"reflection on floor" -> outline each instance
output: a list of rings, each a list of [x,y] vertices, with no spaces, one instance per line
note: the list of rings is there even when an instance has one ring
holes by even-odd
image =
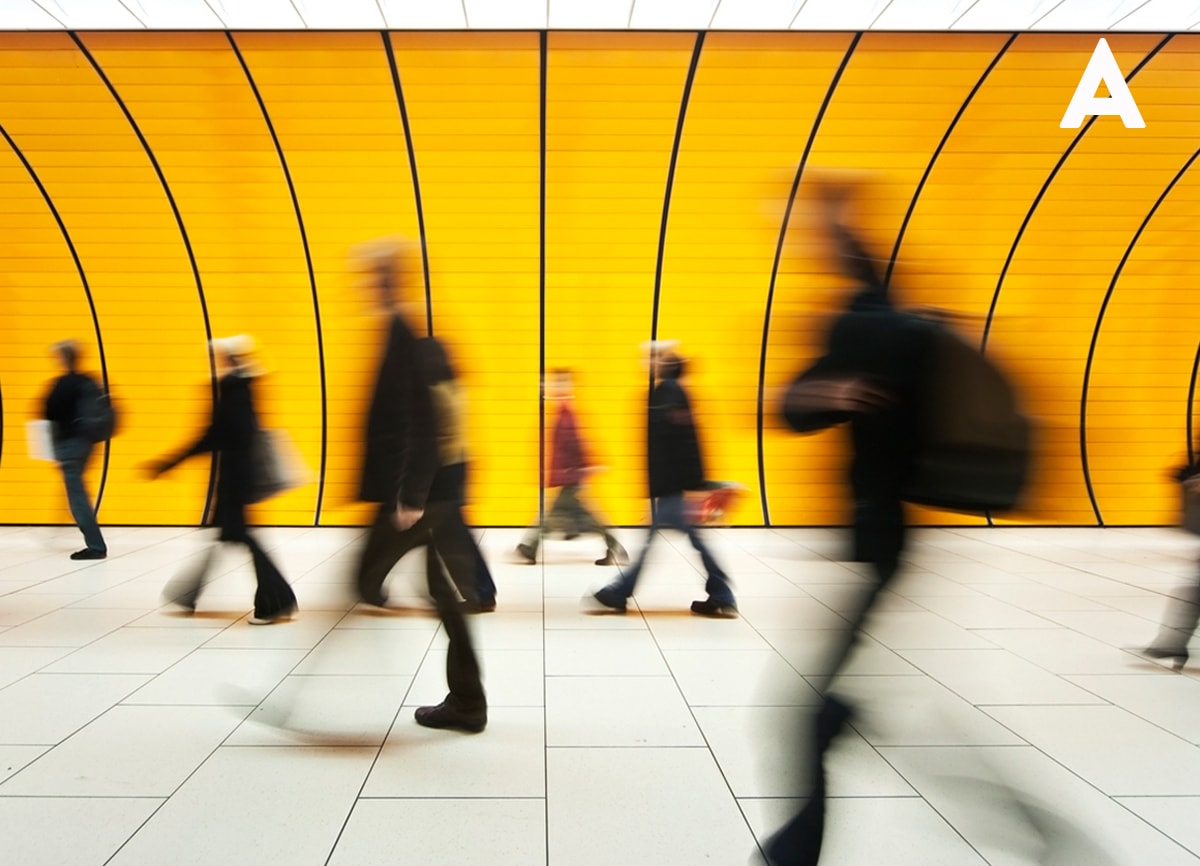
[[[614,573],[591,562],[603,552],[599,540],[548,541],[545,566],[514,562],[515,530],[480,533],[500,590],[498,612],[473,617],[491,703],[489,729],[477,736],[420,728],[411,713],[444,695],[444,639],[422,596],[423,553],[413,554],[391,577],[393,612],[355,607],[345,584],[362,532],[332,529],[271,529],[260,533],[295,586],[302,612],[294,623],[251,628],[252,573],[245,555],[227,552],[194,617],[180,616],[159,597],[166,579],[202,552],[208,534],[178,529],[110,528],[107,562],[71,562],[79,534],[68,528],[0,527],[0,862],[11,864],[313,864],[454,863],[460,866],[650,866],[762,863],[757,847],[794,809],[803,766],[797,749],[826,671],[823,649],[863,584],[862,566],[840,562],[842,533],[822,530],[710,530],[716,555],[735,580],[742,618],[712,622],[686,612],[703,593],[695,555],[680,536],[658,546],[628,615],[589,615],[580,600]],[[1200,663],[1178,675],[1125,651],[1152,639],[1167,596],[1194,574],[1196,542],[1168,530],[921,530],[904,577],[884,596],[840,688],[860,710],[830,759],[831,806],[824,864],[915,866],[1042,863],[1175,866],[1200,861]],[[626,529],[622,537],[635,553],[643,532]]]

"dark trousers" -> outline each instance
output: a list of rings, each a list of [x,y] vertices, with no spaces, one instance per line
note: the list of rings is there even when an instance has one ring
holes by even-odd
[[[1156,648],[1179,653],[1185,652],[1200,620],[1200,573],[1193,582],[1181,589],[1176,596],[1169,599],[1166,613],[1159,635],[1154,644]]]
[[[240,543],[245,545],[251,553],[257,583],[254,602],[254,616],[261,618],[272,618],[295,608],[297,603],[292,589],[276,565],[257,541],[244,529],[234,534],[223,530],[218,543]],[[201,593],[208,580],[218,547],[214,545],[208,549],[200,563],[179,575],[169,583],[164,593],[168,598],[188,608],[194,608]]]
[[[450,702],[459,708],[469,711],[486,707],[479,666],[468,627],[457,597],[460,591],[468,601],[476,601],[477,547],[462,518],[460,506],[454,502],[430,502],[426,506],[423,518],[407,530],[401,531],[393,524],[394,506],[382,504],[369,533],[357,577],[360,590],[374,586],[378,592],[387,574],[405,553],[420,546],[428,547],[426,572],[428,588],[449,641],[446,671]]]
[[[371,603],[382,603],[386,597],[382,587],[390,571],[406,554],[428,543],[429,535],[422,521],[405,531],[395,529],[392,519],[395,512],[391,506],[380,506],[373,523],[356,574],[356,585],[360,598]],[[455,506],[450,514],[445,515],[444,537],[449,537],[454,547],[470,550],[473,567],[469,580],[462,571],[451,571],[451,577],[463,598],[469,601],[493,601],[497,594],[497,589],[485,559],[463,518],[460,506]]]
[[[538,525],[531,527],[526,533],[522,543],[530,547],[536,553],[542,537],[561,525],[570,534],[598,534],[604,538],[607,550],[612,553],[621,553],[623,549],[616,537],[599,520],[580,498],[581,489],[580,485],[566,485],[560,488],[548,512],[544,514]]]
[[[823,689],[824,699],[816,717],[813,731],[803,746],[810,773],[806,804],[796,816],[767,842],[765,849],[770,866],[815,866],[818,862],[823,842],[826,808],[826,775],[824,765],[825,754],[852,713],[851,708],[831,694],[829,686],[843,669],[852,651],[854,643],[878,596],[895,577],[904,543],[905,532],[903,506],[898,498],[876,498],[856,515],[855,535],[863,534],[864,549],[870,553],[875,582],[848,616],[851,625],[841,632],[833,649],[829,677]]]
[[[88,549],[107,553],[106,544],[101,533],[91,499],[86,487],[83,475],[93,447],[91,442],[80,436],[55,443],[55,456],[59,463],[63,475],[70,511],[85,540]]]

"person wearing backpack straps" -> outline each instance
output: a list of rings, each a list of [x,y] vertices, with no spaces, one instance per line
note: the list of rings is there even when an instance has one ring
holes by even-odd
[[[54,453],[63,475],[70,511],[85,540],[86,547],[70,555],[72,560],[101,560],[107,557],[107,546],[99,527],[95,511],[83,477],[96,440],[89,434],[89,400],[103,392],[92,377],[78,370],[80,347],[74,340],[65,340],[54,345],[53,350],[63,369],[63,375],[55,380],[44,401],[44,416],[51,424]]]
[[[866,250],[844,222],[845,190],[826,190],[825,204],[837,255],[846,274],[857,284],[846,309],[834,322],[823,357],[795,379],[787,391],[782,409],[785,420],[796,432],[809,433],[848,422],[854,452],[848,474],[856,505],[855,526],[856,546],[872,566],[874,581],[854,611],[843,614],[851,623],[835,640],[813,733],[804,746],[808,769],[808,790],[796,793],[808,799],[801,811],[765,843],[764,850],[770,866],[815,866],[820,859],[825,821],[826,795],[824,755],[852,714],[852,708],[834,695],[830,687],[848,660],[856,636],[881,591],[891,583],[899,569],[906,533],[903,499],[921,450],[924,384],[933,346],[930,329],[919,321],[896,310]]]

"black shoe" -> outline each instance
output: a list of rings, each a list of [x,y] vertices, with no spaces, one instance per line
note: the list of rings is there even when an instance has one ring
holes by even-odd
[[[620,613],[625,613],[627,609],[627,599],[616,591],[610,587],[603,587],[593,595],[594,599],[601,604]]]
[[[102,551],[86,548],[70,555],[70,560],[101,560],[105,559],[107,555],[107,551]]]
[[[494,612],[496,609],[496,601],[494,597],[489,599],[481,599],[476,601],[468,600],[460,601],[460,609],[463,614],[472,614]]]
[[[701,601],[694,601],[691,605],[691,611],[698,615],[716,618],[736,618],[738,614],[736,605],[732,603],[721,603],[709,598]]]
[[[487,713],[486,708],[474,711],[464,711],[450,704],[448,699],[435,706],[424,706],[417,709],[414,715],[418,724],[432,728],[450,728],[475,733],[483,731],[487,723]]]
[[[256,613],[247,620],[250,625],[268,625],[283,622],[290,621],[294,618],[298,608],[294,604],[275,614],[264,615],[260,615]]]
[[[382,608],[386,606],[388,596],[386,592],[381,591],[374,593],[360,593],[360,602],[373,606]]]
[[[1152,646],[1137,650],[1145,657],[1156,660],[1169,660],[1174,671],[1181,671],[1188,661],[1189,656],[1186,648],[1180,649],[1166,649]]]
[[[619,547],[614,549],[610,549],[602,559],[596,560],[595,564],[599,566],[625,566],[629,564],[629,557],[626,551]]]
[[[516,549],[523,559],[530,564],[536,564],[536,553],[532,547],[526,544],[522,543],[517,545]]]

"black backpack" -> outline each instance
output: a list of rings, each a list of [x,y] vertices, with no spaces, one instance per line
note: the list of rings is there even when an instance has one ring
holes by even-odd
[[[1033,425],[1020,409],[1015,389],[993,361],[951,328],[940,323],[927,323],[933,334],[933,351],[922,388],[924,417],[922,421],[923,443],[904,495],[906,501],[944,510],[972,513],[1009,511],[1018,506],[1028,478],[1032,451]]]
[[[88,377],[81,394],[79,405],[79,428],[84,437],[94,444],[106,441],[112,438],[116,431],[117,417],[109,391],[100,387],[94,380]]]

